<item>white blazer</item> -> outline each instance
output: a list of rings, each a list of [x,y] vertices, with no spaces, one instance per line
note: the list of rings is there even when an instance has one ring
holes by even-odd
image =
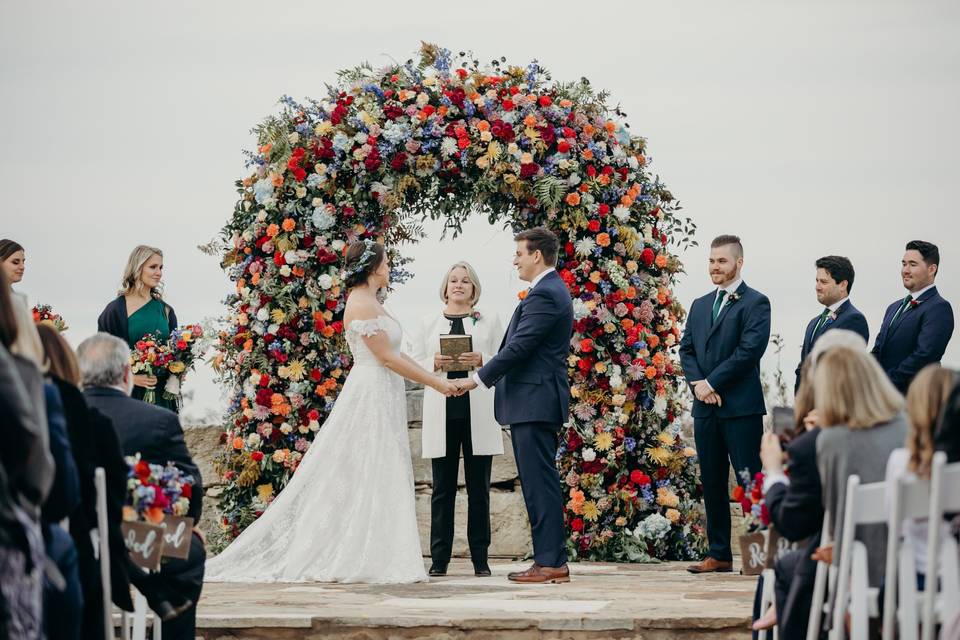
[[[478,388],[470,392],[471,443],[474,455],[498,455],[503,453],[503,444],[500,426],[494,418],[494,390]],[[446,456],[446,397],[429,387],[425,387],[423,396],[422,439],[422,458],[437,458]],[[439,335],[449,333],[450,321],[440,312],[423,317],[416,331],[411,338],[411,357],[429,371],[434,371],[434,356],[439,350]],[[480,317],[476,322],[469,317],[463,319],[465,333],[473,336],[473,351],[481,353],[485,365],[497,352],[505,330],[497,314],[480,311]],[[447,377],[447,373],[437,371],[435,375]]]

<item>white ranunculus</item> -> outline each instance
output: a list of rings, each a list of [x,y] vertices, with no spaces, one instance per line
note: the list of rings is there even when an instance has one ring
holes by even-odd
[[[284,255],[284,259],[287,264],[295,264],[301,260],[300,256],[296,250],[288,250]]]
[[[269,319],[269,310],[265,307],[263,307],[258,310],[256,315],[257,319],[261,321],[265,321]]]
[[[286,277],[290,275],[291,274],[291,270],[289,266],[287,265],[283,265],[279,270],[279,272],[281,276]]]
[[[333,283],[333,278],[328,274],[323,274],[316,279],[320,287],[325,290],[330,289]]]
[[[582,453],[582,459],[587,462],[593,462],[596,458],[596,452],[591,448],[585,448]]]

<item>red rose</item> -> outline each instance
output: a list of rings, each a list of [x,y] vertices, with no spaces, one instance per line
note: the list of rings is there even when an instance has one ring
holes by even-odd
[[[192,498],[192,485],[187,483],[182,485],[181,492],[183,497],[190,499]]]
[[[561,153],[568,153],[571,147],[569,143],[565,140],[560,140],[557,144],[557,151]]]
[[[400,152],[395,154],[391,160],[391,167],[394,171],[398,171],[402,170],[405,166],[407,161],[407,156],[405,152]]]
[[[650,477],[643,472],[639,470],[633,470],[630,475],[630,480],[634,483],[641,486],[650,484],[651,480]]]
[[[313,368],[310,373],[310,379],[314,382],[318,382],[322,379],[322,375],[319,369]]]
[[[264,456],[263,452],[259,451],[254,451],[251,455],[251,459],[256,462],[259,462],[263,460]]]
[[[583,519],[578,517],[579,518],[574,518],[571,522],[571,529],[578,532],[582,532],[584,528],[584,523]]]
[[[135,469],[135,474],[139,477],[141,481],[145,481],[149,477],[151,473],[150,468],[148,463],[142,460],[136,464]]]
[[[186,342],[182,340],[179,340],[176,345],[178,350],[185,350],[187,346]]]
[[[581,340],[580,344],[580,348],[582,352],[588,353],[593,350],[593,342],[590,338],[586,338]]]
[[[534,176],[540,171],[540,166],[536,163],[528,163],[526,164],[521,164],[520,177],[523,178],[529,178]]]
[[[308,411],[308,418],[311,420],[318,420],[319,418],[319,412],[315,409]]]
[[[605,216],[609,214],[610,210],[609,205],[608,205],[604,203],[599,205],[598,210],[598,214],[602,216]]]
[[[596,176],[597,173],[595,167],[592,165],[588,165],[587,169],[587,173],[591,178]]]
[[[655,259],[655,254],[651,248],[647,247],[642,252],[640,257],[644,265],[648,267],[652,265]]]
[[[569,257],[574,255],[575,248],[573,243],[569,242],[567,242],[564,247],[565,251]]]
[[[752,504],[749,498],[744,497],[740,502],[741,507],[744,515],[749,515],[752,509]]]
[[[588,229],[592,232],[597,233],[600,229],[600,224],[599,220],[589,220]]]
[[[547,107],[551,105],[552,101],[550,97],[548,96],[540,96],[539,98],[539,102],[540,106]]]

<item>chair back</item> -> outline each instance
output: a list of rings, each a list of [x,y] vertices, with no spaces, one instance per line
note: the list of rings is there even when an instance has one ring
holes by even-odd
[[[927,572],[922,604],[921,627],[923,640],[932,640],[937,620],[935,605],[938,593],[937,586],[942,577],[943,599],[944,607],[941,611],[941,618],[946,620],[949,615],[955,615],[960,606],[956,602],[960,597],[954,590],[957,579],[955,544],[943,544],[941,523],[945,513],[960,511],[960,463],[947,465],[945,452],[935,452],[931,466],[930,495],[928,517],[927,556],[926,560]],[[941,551],[946,552],[948,566],[942,563]]]
[[[101,467],[96,467],[94,476],[96,496],[97,536],[97,549],[103,600],[102,613],[105,640],[113,640],[112,596],[108,524],[106,500],[106,481],[105,470]]]

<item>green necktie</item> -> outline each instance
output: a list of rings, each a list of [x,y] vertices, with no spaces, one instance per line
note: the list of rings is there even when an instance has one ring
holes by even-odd
[[[823,311],[811,335],[811,339],[815,338],[817,334],[822,327],[830,313],[830,310],[827,306]]]
[[[908,294],[905,298],[902,304],[896,313],[891,321],[891,327],[896,326],[901,318],[903,313],[908,307],[910,303],[913,299],[912,294]]]
[[[719,314],[719,312],[723,304],[724,298],[727,292],[724,290],[719,290],[714,303],[712,310],[712,323],[715,322]]]

